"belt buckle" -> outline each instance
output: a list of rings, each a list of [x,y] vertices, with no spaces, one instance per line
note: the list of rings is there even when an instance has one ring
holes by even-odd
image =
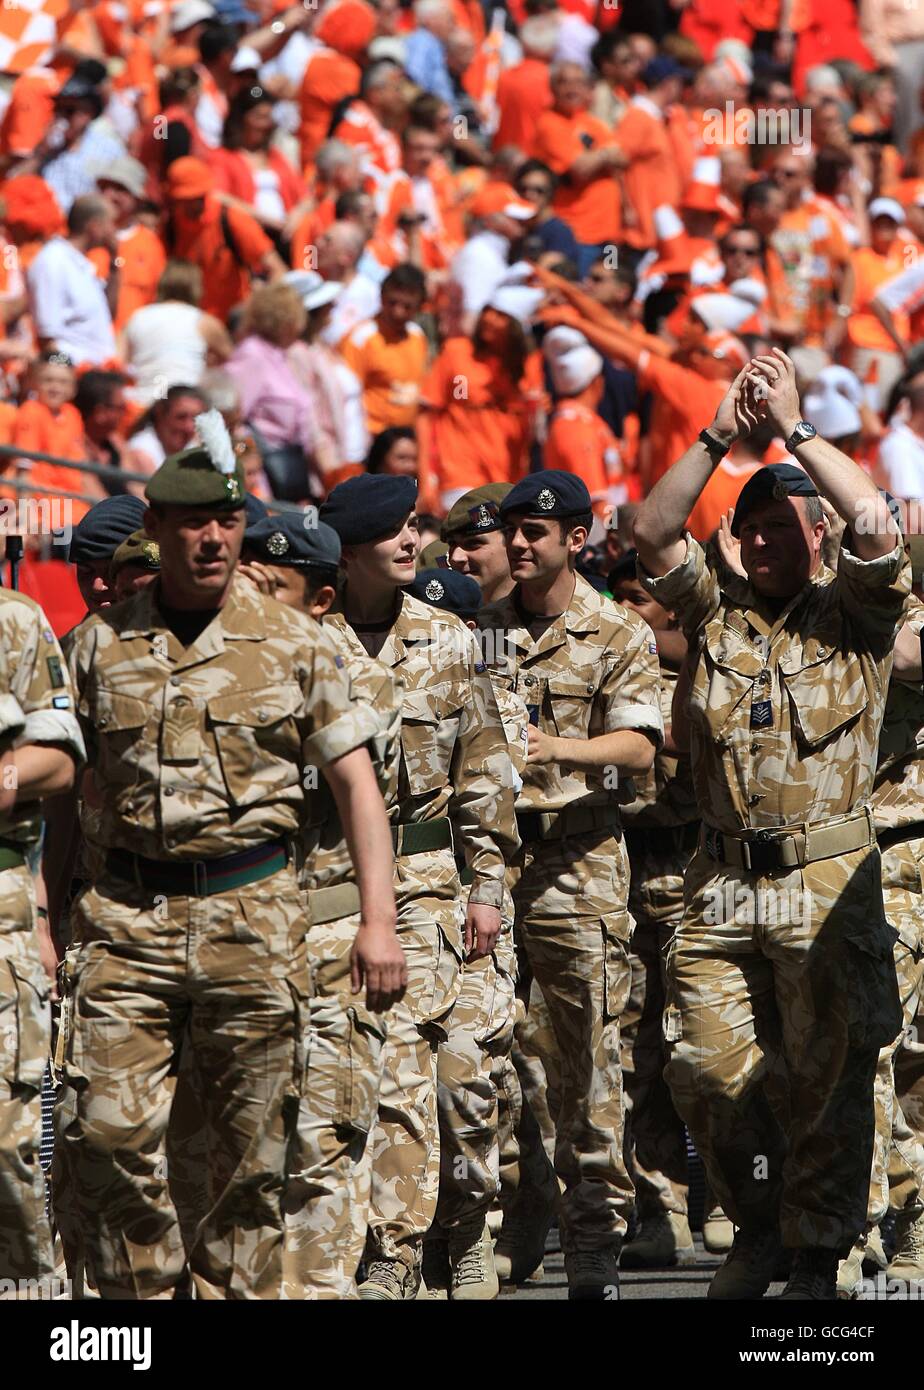
[[[208,870],[206,862],[199,860],[192,863],[194,897],[204,897],[208,895]]]
[[[758,830],[753,840],[743,840],[745,865],[749,872],[763,872],[779,868],[781,864],[780,846],[774,839],[770,832],[766,830]],[[751,852],[756,849],[756,853]]]

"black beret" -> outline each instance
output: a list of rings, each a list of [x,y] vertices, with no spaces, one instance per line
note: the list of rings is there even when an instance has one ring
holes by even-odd
[[[814,483],[805,471],[792,464],[782,463],[764,466],[749,478],[738,497],[731,527],[732,534],[738,538],[741,524],[750,511],[771,501],[781,501],[788,497],[806,497],[819,495]]]
[[[500,519],[504,520],[512,513],[521,512],[534,516],[562,519],[586,514],[592,511],[592,502],[588,489],[581,479],[565,471],[545,469],[531,474],[515,485],[500,504]]]
[[[420,572],[410,585],[406,587],[405,592],[422,601],[436,607],[447,610],[464,619],[474,618],[483,604],[481,590],[474,578],[449,569],[428,569]]]
[[[416,508],[417,484],[413,477],[363,474],[347,480],[334,488],[320,510],[320,519],[336,531],[343,545],[356,545],[375,541],[389,534]]]
[[[75,528],[71,540],[68,555],[70,562],[76,564],[98,564],[110,560],[120,545],[144,525],[145,504],[140,498],[127,494],[106,498],[92,506]]]
[[[262,518],[246,528],[244,540],[244,550],[259,562],[283,567],[328,569],[336,571],[340,561],[341,545],[336,532],[328,525],[315,519],[315,513],[307,512],[301,515],[290,513]]]

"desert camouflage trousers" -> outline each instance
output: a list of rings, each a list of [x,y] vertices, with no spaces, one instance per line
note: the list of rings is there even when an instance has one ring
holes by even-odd
[[[512,922],[508,918],[492,955],[463,963],[460,991],[449,1021],[447,1040],[439,1046],[437,1063],[440,1142],[440,1181],[436,1223],[443,1233],[480,1213],[485,1218],[499,1190],[498,1097],[496,1066],[510,1055],[515,1017],[515,964]]]
[[[308,956],[313,988],[309,1008],[308,1063],[304,1093],[299,1102],[296,1131],[289,1155],[285,1202],[284,1297],[294,1299],[355,1299],[355,1275],[363,1254],[371,1199],[372,1153],[368,1139],[376,1123],[386,1032],[385,1017],[366,1010],[362,995],[351,994],[350,956],[360,918],[358,914],[308,928]]]
[[[523,953],[524,975],[535,977],[548,1012],[558,1061],[557,1094],[548,1096],[555,1130],[555,1170],[563,1189],[558,1217],[564,1251],[592,1250],[621,1244],[635,1197],[623,1156],[623,1102],[619,1048],[619,1019],[627,1001],[630,979],[629,963],[628,868],[622,841],[601,830],[588,834],[529,843],[519,851],[514,892],[518,949]]]
[[[625,1150],[635,1188],[640,1216],[663,1211],[686,1215],[688,1191],[686,1133],[663,1075],[669,1051],[664,1039],[663,1018],[666,1005],[666,959],[671,940],[683,914],[683,875],[690,855],[646,854],[632,857],[629,910],[635,924],[630,949],[631,985],[627,1005],[620,1022],[621,1054],[627,1113]]]
[[[54,1273],[50,1228],[45,1209],[45,1180],[39,1161],[41,1130],[41,1087],[51,1045],[50,986],[41,964],[35,927],[34,895],[30,870],[25,866],[0,870],[0,1280],[47,1279]]]
[[[290,868],[262,882],[203,898],[158,898],[124,883],[104,882],[85,890],[72,910],[75,950],[69,953],[68,1034],[64,1058],[64,1093],[56,1114],[56,1144],[62,1148],[89,1271],[103,1298],[171,1298],[184,1283],[187,1255],[169,1185],[166,1139],[183,1047],[191,1048],[194,1064],[187,1073],[203,1125],[209,1180],[190,1186],[209,1201],[189,1254],[189,1269],[197,1298],[278,1298],[281,1292],[285,1158],[304,1084],[309,980],[305,949],[305,902]]]
[[[557,1098],[557,1079],[560,1071],[555,1041],[544,1000],[521,951],[525,974],[518,975],[511,1052],[496,1059],[492,1070],[498,1095],[499,1203],[506,1216],[516,1204],[524,1202],[529,1209],[554,1207],[560,1193],[553,1168],[555,1133],[550,1111],[549,1093]]]
[[[924,1182],[924,1148],[921,1134],[915,1134],[908,1125],[896,1094],[894,1068],[896,1055],[909,1034],[919,1006],[924,969],[924,889],[921,882],[924,863],[924,842],[918,840],[899,842],[882,853],[883,898],[887,919],[899,935],[894,947],[895,965],[903,1016],[903,1029],[892,1043],[880,1051],[875,1083],[876,1128],[868,1217],[869,1225],[878,1225],[889,1210],[920,1209]]]
[[[396,861],[396,893],[399,939],[406,957],[408,983],[403,999],[389,1011],[387,1037],[383,1050],[378,1112],[370,1143],[372,1179],[366,1259],[398,1259],[412,1267],[420,1261],[423,1236],[435,1221],[440,1181],[440,1128],[438,1114],[438,1046],[448,1039],[452,1012],[461,988],[463,946],[456,869],[451,850],[420,853]]]
[[[879,850],[865,849],[764,878],[712,862],[701,850],[691,861],[685,881],[685,913],[668,956],[667,1038],[674,1043],[666,1075],[677,1107],[703,1159],[714,1195],[735,1225],[779,1227],[787,1248],[826,1247],[845,1255],[866,1223],[874,1134],[873,1084],[880,1049],[894,1041],[902,1022],[893,956],[895,933],[884,919]]]

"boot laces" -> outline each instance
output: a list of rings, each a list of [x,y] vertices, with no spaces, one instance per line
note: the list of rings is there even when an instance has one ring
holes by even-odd
[[[593,1279],[598,1277],[606,1280],[612,1280],[614,1272],[614,1256],[609,1250],[596,1250],[576,1252],[570,1257],[569,1263],[573,1268],[573,1273]]]
[[[905,1228],[893,1258],[897,1259],[899,1255],[903,1258],[910,1258],[917,1262],[924,1264],[924,1213]]]
[[[404,1286],[403,1269],[398,1261],[384,1260],[375,1260],[368,1266],[366,1282],[373,1283],[403,1295]]]
[[[466,1284],[486,1282],[488,1273],[486,1265],[483,1235],[481,1232],[474,1242],[465,1247],[458,1260],[454,1262],[453,1277],[453,1282],[456,1287]]]

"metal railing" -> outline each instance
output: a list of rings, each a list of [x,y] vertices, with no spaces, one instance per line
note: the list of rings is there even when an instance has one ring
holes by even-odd
[[[151,475],[128,470],[121,467],[67,459],[40,452],[27,450],[11,445],[0,445],[0,463],[7,458],[24,459],[30,462],[44,462],[113,482],[127,482],[148,483]],[[84,502],[91,506],[101,499],[95,496],[58,489],[50,489],[32,484],[28,479],[0,473],[0,488],[9,487],[18,493],[27,493],[48,497],[58,497],[70,501]],[[273,500],[265,504],[271,512],[280,514],[285,513],[300,515],[305,513],[307,509],[291,502]]]

